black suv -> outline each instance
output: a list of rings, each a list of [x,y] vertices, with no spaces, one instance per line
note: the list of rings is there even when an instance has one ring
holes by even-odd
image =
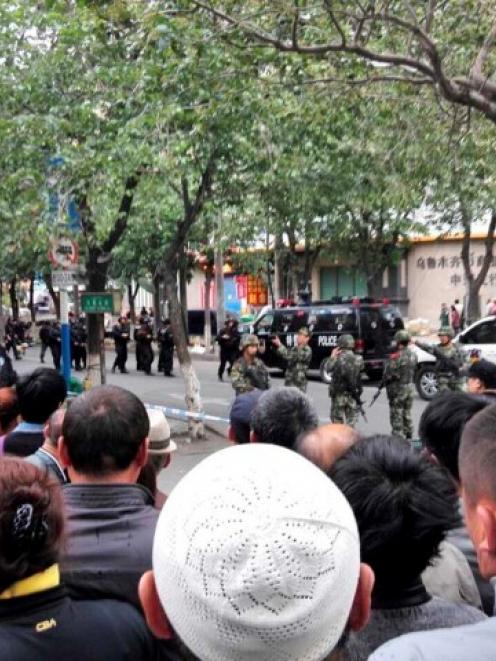
[[[267,366],[282,369],[282,363],[271,341],[271,336],[278,335],[283,343],[288,347],[295,346],[298,330],[305,325],[312,333],[310,344],[313,353],[310,368],[320,370],[321,379],[326,383],[330,382],[329,376],[326,372],[324,364],[342,334],[351,334],[355,339],[357,352],[363,356],[367,375],[372,378],[380,377],[384,362],[391,350],[394,333],[404,327],[399,311],[387,301],[377,302],[369,298],[335,298],[328,301],[319,301],[303,306],[268,310],[254,322],[253,330],[260,340],[262,351],[261,356]]]

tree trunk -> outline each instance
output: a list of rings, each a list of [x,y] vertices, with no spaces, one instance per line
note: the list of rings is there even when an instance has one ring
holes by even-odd
[[[188,326],[188,313],[187,290],[187,258],[183,249],[179,259],[179,290],[181,310],[181,317],[183,321],[184,330],[187,337],[189,333]],[[171,316],[170,305],[169,306],[169,317]]]
[[[58,293],[54,290],[52,282],[52,276],[50,270],[49,272],[44,273],[43,277],[53,302],[57,319],[60,319],[60,298]]]
[[[137,281],[133,291],[133,286],[132,281],[127,284],[128,299],[130,308],[130,314],[131,322],[134,326],[136,322],[136,311],[135,302],[137,294],[139,290],[139,284]]]
[[[214,250],[215,270],[215,276],[217,300],[216,302],[217,320],[217,333],[224,325],[226,316],[225,312],[224,289],[223,257],[222,248],[218,247]]]
[[[29,300],[29,306],[31,318],[32,323],[34,324],[36,315],[35,316],[34,297],[34,289],[35,273],[31,273],[30,276]]]
[[[471,219],[462,203],[460,207],[464,232],[461,253],[461,257],[467,284],[467,298],[465,308],[465,325],[470,325],[481,318],[480,299],[480,290],[484,282],[492,263],[493,257],[493,249],[495,241],[496,223],[496,210],[492,212],[485,241],[485,252],[482,265],[479,272],[476,276],[472,269],[470,254],[471,232]]]
[[[210,297],[211,299],[211,288],[213,277],[212,268],[208,265],[205,272],[205,284],[204,317],[205,321],[204,326],[204,342],[206,350],[209,351],[212,345],[212,335],[211,312]]]
[[[87,314],[87,373],[86,377],[91,387],[106,383],[105,361],[104,326],[104,314]],[[87,292],[104,292],[106,287],[107,277],[108,262],[100,263],[98,259],[102,252],[97,248],[89,247],[86,268],[88,281],[87,288]]]
[[[153,294],[153,300],[154,322],[154,328],[156,334],[159,329],[161,317],[162,317],[160,302],[160,287],[161,277],[159,273],[156,273],[153,279],[153,285],[154,289]]]
[[[19,304],[17,296],[16,285],[16,279],[15,277],[10,280],[9,287],[9,294],[13,320],[17,320],[19,317]]]
[[[280,233],[278,233],[275,238],[274,257],[274,297],[276,301],[279,299],[284,298],[284,246],[282,237]]]
[[[200,394],[200,384],[194,369],[188,347],[188,341],[183,322],[181,306],[177,291],[177,263],[171,263],[169,259],[164,263],[163,272],[166,295],[169,305],[169,312],[171,327],[180,367],[185,383],[185,403],[188,411],[198,413],[202,412],[202,404]],[[205,438],[204,424],[190,419],[188,425],[189,433],[192,440]]]

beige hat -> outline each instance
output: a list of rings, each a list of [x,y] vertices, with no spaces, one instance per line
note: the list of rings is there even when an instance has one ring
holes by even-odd
[[[173,452],[177,449],[176,443],[170,439],[170,427],[166,418],[162,411],[155,409],[147,409],[150,423],[148,452],[155,455],[162,454],[167,454]]]

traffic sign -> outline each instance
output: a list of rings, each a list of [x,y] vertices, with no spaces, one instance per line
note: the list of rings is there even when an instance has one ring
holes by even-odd
[[[104,292],[94,293],[86,292],[81,294],[81,307],[82,311],[88,314],[99,314],[106,313],[115,314],[120,312],[122,301],[122,296],[120,291],[114,291],[112,292]]]
[[[77,275],[74,271],[70,271],[54,270],[52,273],[52,282],[53,286],[63,289],[74,286],[78,283]]]
[[[51,239],[51,243],[48,255],[50,262],[55,266],[64,269],[76,268],[79,260],[79,250],[77,242],[66,236],[61,237]]]

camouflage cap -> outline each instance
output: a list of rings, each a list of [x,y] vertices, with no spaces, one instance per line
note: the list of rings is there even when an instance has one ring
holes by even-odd
[[[246,334],[242,336],[240,343],[240,347],[241,351],[245,349],[246,347],[251,346],[259,346],[259,340],[257,336],[252,334]]]
[[[355,341],[352,335],[348,334],[343,334],[343,335],[339,337],[338,342],[337,344],[339,348],[344,349],[354,349],[355,345]]]
[[[452,338],[454,337],[454,332],[451,326],[442,326],[439,330],[438,332],[438,336],[446,336]]]
[[[394,336],[394,340],[399,343],[404,342],[409,342],[411,339],[409,332],[403,329],[397,331]]]
[[[307,337],[309,337],[312,335],[307,327],[303,327],[299,329],[298,334],[299,335],[303,335]]]

